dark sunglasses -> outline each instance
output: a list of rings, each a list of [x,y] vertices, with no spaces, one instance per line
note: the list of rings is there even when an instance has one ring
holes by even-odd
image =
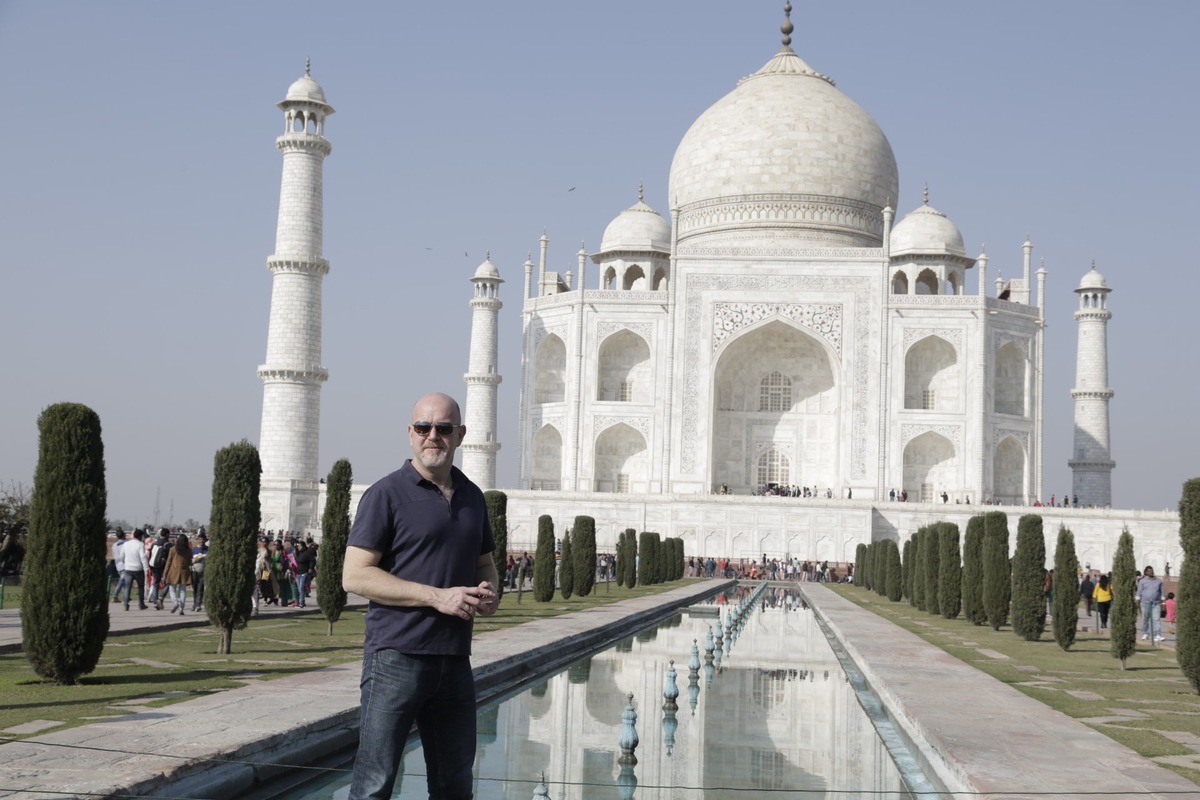
[[[414,432],[423,437],[427,437],[434,429],[442,437],[448,437],[461,426],[447,422],[429,423],[431,422],[412,422],[411,426]]]

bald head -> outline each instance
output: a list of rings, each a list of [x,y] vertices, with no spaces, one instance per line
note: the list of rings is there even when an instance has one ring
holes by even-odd
[[[412,421],[436,421],[443,420],[452,422],[457,425],[461,423],[461,413],[459,405],[455,399],[447,394],[439,392],[431,392],[418,399],[413,408],[412,415]]]

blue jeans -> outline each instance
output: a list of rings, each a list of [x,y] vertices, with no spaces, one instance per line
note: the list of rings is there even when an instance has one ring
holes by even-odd
[[[123,601],[124,607],[128,610],[130,604],[132,585],[136,580],[138,587],[139,608],[146,608],[145,595],[145,572],[141,570],[125,570],[122,574],[122,578],[125,584]]]
[[[296,574],[295,579],[296,591],[298,603],[300,607],[306,607],[305,596],[308,591],[309,584],[312,576],[309,574]]]
[[[1159,618],[1159,602],[1142,600],[1140,604],[1142,624],[1142,633],[1149,636],[1152,630],[1155,635],[1161,635],[1161,622]]]
[[[409,732],[415,723],[422,741],[430,800],[470,800],[473,796],[473,769],[476,745],[476,695],[468,656],[406,655],[390,649],[365,654],[362,671],[359,743],[348,800],[391,799],[394,786],[399,786],[398,772]]]

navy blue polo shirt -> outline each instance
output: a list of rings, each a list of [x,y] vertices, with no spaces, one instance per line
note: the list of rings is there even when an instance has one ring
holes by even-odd
[[[453,496],[448,502],[436,485],[420,476],[409,459],[401,468],[373,484],[362,496],[347,544],[382,552],[380,568],[405,580],[441,588],[478,585],[477,566],[480,556],[494,551],[495,544],[482,491],[457,468],[452,468]],[[407,654],[470,655],[472,621],[442,614],[429,607],[394,607],[371,601],[366,620],[365,653],[391,648]]]

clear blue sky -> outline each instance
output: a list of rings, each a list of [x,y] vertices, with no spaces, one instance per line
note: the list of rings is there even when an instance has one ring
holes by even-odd
[[[635,200],[638,180],[645,179],[647,203],[667,213],[666,182],[673,151],[693,119],[778,50],[782,4],[768,0],[678,3],[619,0],[587,3],[43,2],[0,2],[0,74],[5,75],[0,144],[0,329],[6,346],[0,394],[0,482],[31,482],[36,460],[36,417],[47,404],[70,399],[91,405],[103,419],[111,517],[146,522],[161,490],[161,520],[208,519],[212,457],[220,446],[259,434],[262,386],[254,371],[264,358],[280,168],[274,142],[283,120],[275,106],[308,57],[336,112],[326,127],[334,148],[325,169],[325,363],[332,375],[322,394],[321,474],[340,456],[352,459],[356,482],[370,482],[396,467],[407,452],[403,430],[413,399],[429,388],[464,395],[472,273],[488,248],[502,273],[500,483],[516,480],[521,264],[546,227],[554,270],[572,266],[580,241],[594,249],[608,221]],[[1017,276],[1026,231],[1048,270],[1046,495],[1070,488],[1075,287],[1093,259],[1114,289],[1109,330],[1115,501],[1120,507],[1174,508],[1182,480],[1200,474],[1196,414],[1198,321],[1193,261],[1198,178],[1195,32],[1200,29],[1200,4],[1186,0],[1141,5],[1113,2],[800,2],[793,13],[795,50],[875,116],[895,149],[901,176],[900,214],[916,208],[927,180],[932,204],[955,220],[973,253],[986,241],[992,275]]]

